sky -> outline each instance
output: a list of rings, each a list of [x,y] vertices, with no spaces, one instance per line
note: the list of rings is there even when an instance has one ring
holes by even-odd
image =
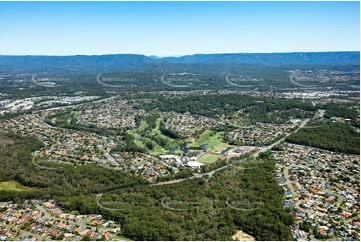
[[[344,51],[360,51],[360,2],[354,2],[0,2],[0,55],[75,55],[82,54],[91,55],[128,53],[163,56],[175,56],[199,53],[238,53]]]

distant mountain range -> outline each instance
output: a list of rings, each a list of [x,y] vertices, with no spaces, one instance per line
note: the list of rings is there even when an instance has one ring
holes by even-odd
[[[304,65],[308,64],[327,65],[360,64],[360,52],[297,52],[295,53],[250,53],[228,54],[200,54],[178,57],[168,57],[162,58],[162,61],[170,63],[235,63],[252,64],[275,65]]]
[[[0,71],[18,70],[31,71],[52,69],[59,70],[91,71],[92,70],[122,70],[130,68],[132,69],[150,64],[154,65],[161,64],[178,64],[182,63],[187,64],[197,63],[208,64],[216,64],[214,63],[225,64],[229,63],[238,64],[282,65],[360,65],[360,52],[354,51],[346,52],[306,52],[284,53],[246,53],[224,54],[199,54],[176,57],[165,57],[161,58],[156,56],[149,56],[133,54],[97,55],[53,56],[14,56],[0,55]]]

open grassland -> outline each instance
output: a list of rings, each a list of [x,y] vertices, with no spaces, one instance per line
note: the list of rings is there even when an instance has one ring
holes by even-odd
[[[206,144],[206,149],[208,153],[199,158],[198,161],[205,164],[209,164],[213,163],[219,159],[224,159],[225,157],[220,153],[224,150],[234,147],[234,146],[222,142],[221,137],[221,132],[218,132],[212,135],[212,131],[210,130],[205,130],[200,136],[198,140],[190,145],[190,147],[199,147],[204,144]]]
[[[224,150],[231,148],[234,148],[235,146],[227,144],[228,143],[220,143],[219,145],[215,146],[212,150],[212,152],[219,153],[220,153]]]
[[[139,127],[137,130],[140,131],[144,131],[148,126],[147,122],[143,120],[142,119]]]
[[[14,191],[18,192],[22,191],[26,191],[33,190],[31,189],[33,188],[24,186],[19,183],[15,181],[3,181],[5,182],[0,182],[0,192],[1,190],[6,191]]]
[[[209,153],[208,153],[204,155],[198,159],[198,161],[205,164],[209,164],[213,163],[219,159],[224,159],[225,157],[221,155]]]
[[[206,144],[206,149],[212,149],[216,146],[222,143],[221,138],[221,132],[217,132],[216,134],[212,135],[212,131],[210,130],[205,130],[200,136],[198,140],[190,145],[190,147],[198,147],[204,144]]]

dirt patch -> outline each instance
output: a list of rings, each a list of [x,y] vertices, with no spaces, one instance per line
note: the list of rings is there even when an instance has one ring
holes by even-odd
[[[3,148],[4,148],[11,145],[15,144],[15,141],[13,139],[6,137],[0,137],[1,139],[1,144]]]
[[[256,239],[252,236],[240,230],[238,230],[232,237],[233,240],[238,241],[255,241]]]

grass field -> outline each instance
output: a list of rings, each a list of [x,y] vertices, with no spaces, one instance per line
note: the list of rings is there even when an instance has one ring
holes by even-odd
[[[156,126],[152,131],[152,135],[158,134],[161,135],[160,128],[161,117],[160,119],[159,117],[156,121]]]
[[[205,130],[200,136],[198,140],[190,145],[190,147],[198,147],[202,145],[203,144],[207,144],[206,148],[207,150],[212,149],[216,146],[222,143],[220,136],[221,136],[221,132],[217,132],[215,135],[211,135],[212,131],[210,130]]]
[[[67,120],[67,124],[69,124],[72,122],[70,121],[76,120],[77,116],[81,115],[82,113],[82,111],[71,111],[70,116]]]
[[[133,241],[125,237],[120,235],[116,235],[115,237],[112,237],[112,240],[129,241]]]
[[[155,156],[157,155],[161,155],[167,153],[165,149],[162,147],[158,145],[155,145],[153,150],[149,151],[150,154]]]
[[[143,141],[147,141],[152,143],[155,145],[154,146],[153,150],[151,150],[147,149],[148,153],[152,155],[159,155],[168,153],[167,149],[162,147],[156,143],[156,142],[149,138],[144,136],[140,135],[141,132],[149,126],[145,120],[141,120],[141,122],[140,126],[136,129],[128,132],[133,135],[135,139],[135,143],[140,147],[145,148]],[[161,118],[156,119],[156,126],[155,128],[151,130],[151,135],[154,136],[159,136],[166,140],[167,140],[168,145],[176,150],[178,149],[178,145],[176,144],[174,140],[162,134],[160,130],[160,126]]]
[[[160,126],[161,118],[158,118],[156,121],[156,127],[152,130],[151,134],[156,136],[160,136],[163,139],[167,140],[167,145],[175,149],[175,151],[179,150],[179,148],[177,144],[174,139],[171,138],[163,134],[160,130]]]
[[[142,131],[148,127],[148,125],[146,121],[142,120],[141,119],[141,123],[138,129],[140,131]]]
[[[204,155],[197,160],[199,162],[206,164],[210,164],[214,162],[218,159],[220,158],[224,158],[224,156],[220,155],[207,153],[207,154]]]
[[[165,140],[166,140],[167,146],[169,147],[162,147],[149,137],[145,137],[141,135],[142,131],[148,127],[147,121],[142,120],[139,127],[134,130],[128,132],[133,135],[135,139],[135,143],[140,147],[145,148],[144,141],[153,142],[154,146],[153,150],[147,150],[149,154],[154,155],[168,154],[168,148],[171,147],[174,149],[176,154],[180,152],[180,148],[175,140],[163,134],[160,130],[160,124],[162,119],[158,118],[156,121],[156,127],[150,131],[150,136],[158,136]],[[221,132],[217,132],[217,133],[213,135],[211,130],[206,130],[200,135],[199,139],[189,145],[190,148],[194,147],[199,147],[203,144],[207,144],[206,148],[209,152],[210,149],[213,152],[219,152],[232,146],[222,142],[221,137]],[[208,154],[202,157],[200,162],[207,163],[211,163],[223,156],[215,154]]]
[[[51,119],[51,122],[53,125],[56,124],[57,120],[57,118],[55,117]]]
[[[228,149],[229,148],[234,148],[235,146],[227,144],[228,143],[220,143],[219,145],[215,146],[212,150],[212,152],[220,153],[221,152],[224,150]]]
[[[145,148],[145,146],[142,141],[142,137],[137,133],[131,133],[134,137],[135,140],[134,140],[137,145],[138,146],[142,148]]]
[[[25,191],[33,190],[31,189],[33,188],[24,186],[19,183],[15,181],[3,181],[5,182],[0,182],[0,192],[1,190],[8,191],[18,191],[16,192]]]
[[[148,150],[147,148],[148,153],[152,155],[157,155],[164,154],[165,152],[164,148],[163,148],[150,139],[146,137],[143,137],[139,134],[135,132],[134,133],[130,133],[134,136],[135,140],[135,144],[140,147],[142,148],[146,148],[143,142],[143,140],[146,140],[151,142],[155,145],[153,150]]]
[[[207,130],[202,133],[197,141],[190,144],[190,147],[198,147],[202,145],[203,144],[207,144],[206,147],[207,152],[211,152],[213,153],[208,153],[199,158],[198,161],[205,164],[210,164],[214,162],[219,159],[223,159],[225,158],[223,155],[219,154],[213,154],[215,153],[219,153],[225,149],[235,147],[233,146],[222,142],[221,136],[221,132],[217,132],[216,134],[212,135],[211,136],[212,131],[211,130]]]

